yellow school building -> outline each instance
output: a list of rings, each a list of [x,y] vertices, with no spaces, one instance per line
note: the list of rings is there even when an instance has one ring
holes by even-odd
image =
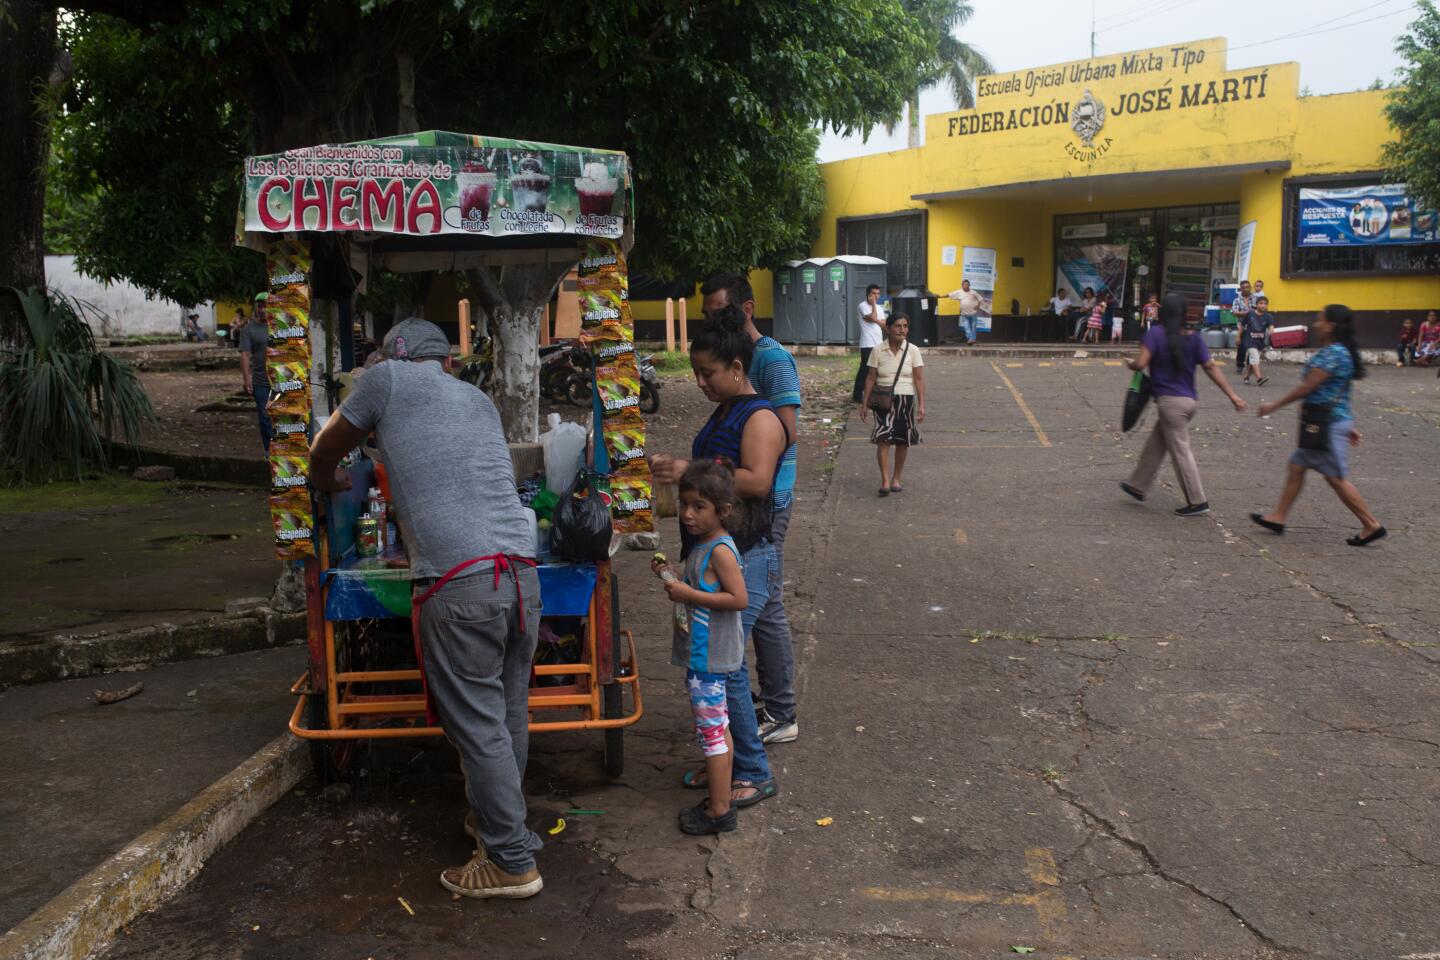
[[[993,262],[993,328],[982,340],[1050,339],[1037,320],[1060,285],[1078,302],[1083,280],[1100,276],[1130,315],[1150,293],[1179,288],[1196,304],[1214,300],[1222,284],[1260,280],[1280,323],[1303,323],[1328,302],[1346,303],[1358,313],[1364,343],[1389,346],[1401,319],[1440,306],[1440,243],[1419,241],[1435,235],[1435,214],[1402,200],[1381,167],[1381,148],[1392,136],[1383,112],[1385,91],[1302,97],[1299,65],[1291,63],[1227,70],[1225,39],[1214,38],[980,77],[975,109],[928,116],[924,146],[821,165],[827,198],[812,256],[861,255],[885,259],[888,294],[912,287],[944,294],[959,287],[968,256]],[[775,273],[754,271],[758,317],[774,316]],[[940,298],[940,334],[954,336],[958,302]],[[1378,208],[1384,229],[1377,228],[1363,202]],[[1381,201],[1362,199],[1377,190]]]

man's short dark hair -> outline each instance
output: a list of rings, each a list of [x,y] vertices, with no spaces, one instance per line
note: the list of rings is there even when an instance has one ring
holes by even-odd
[[[745,302],[754,300],[754,295],[752,287],[747,277],[737,273],[717,273],[711,275],[701,287],[701,296],[709,296],[722,290],[726,291],[729,303],[739,306]]]
[[[871,291],[879,292],[881,290],[880,286],[876,284],[872,284],[867,287],[865,292],[866,292],[867,297]]]
[[[1268,304],[1269,300],[1268,296],[1262,294],[1255,299],[1255,303],[1264,302]]]

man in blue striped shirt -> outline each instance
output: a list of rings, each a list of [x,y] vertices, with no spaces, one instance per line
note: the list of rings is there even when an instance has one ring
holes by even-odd
[[[755,344],[755,352],[747,374],[756,391],[770,402],[785,427],[790,442],[775,476],[773,536],[780,581],[756,622],[752,632],[760,690],[759,729],[763,743],[790,743],[798,738],[795,686],[795,665],[792,639],[783,599],[783,546],[792,512],[797,465],[796,436],[801,397],[799,376],[793,356],[771,337],[762,335],[754,325],[754,294],[748,279],[740,274],[713,274],[702,287],[703,301],[702,312],[707,316],[731,303],[741,306],[746,318],[746,329]]]

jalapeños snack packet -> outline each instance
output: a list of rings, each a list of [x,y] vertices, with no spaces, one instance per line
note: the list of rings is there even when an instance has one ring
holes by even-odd
[[[294,285],[277,292],[272,292],[265,305],[268,334],[270,341],[296,340],[308,343],[310,323],[310,303],[308,287]]]
[[[277,437],[272,440],[268,454],[272,492],[279,492],[294,488],[304,488],[308,483],[309,461],[309,453],[302,436],[298,438],[292,436],[285,438]]]
[[[308,241],[296,239],[283,239],[272,242],[266,256],[267,276],[272,287],[295,283],[303,283],[313,268],[313,258],[310,253]]]
[[[651,501],[651,479],[647,471],[642,473],[628,473],[613,477],[610,483],[611,505],[614,530],[623,533],[649,532],[654,529],[653,513]]]
[[[270,494],[270,505],[277,557],[281,559],[297,559],[315,555],[314,544],[314,516],[309,490],[304,486]]]
[[[602,422],[602,434],[612,471],[620,471],[633,462],[644,462],[645,454],[646,428],[643,420],[636,418],[622,417],[613,423],[607,420]]]
[[[601,238],[593,238],[581,243],[581,258],[577,268],[580,278],[589,276],[623,274],[627,273],[625,258],[618,241]]]
[[[308,361],[267,362],[267,371],[270,382],[270,393],[267,411],[273,417],[301,417],[309,414],[311,407],[310,386],[309,381],[310,365]]]

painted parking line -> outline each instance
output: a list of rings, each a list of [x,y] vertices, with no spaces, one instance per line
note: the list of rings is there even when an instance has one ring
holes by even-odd
[[[1027,906],[1034,910],[1042,933],[1051,941],[1059,940],[1064,932],[1058,927],[1067,921],[1067,910],[1059,884],[1058,870],[1051,850],[1040,846],[1025,849],[1026,874],[1032,889],[1027,893],[1006,891],[954,890],[939,888],[897,888],[869,887],[858,891],[867,898],[890,903],[915,903],[930,902]]]
[[[1011,362],[1004,365],[1008,368],[1020,368],[1024,366],[1024,363],[1015,362]]]
[[[1116,367],[1125,365],[1123,361],[1115,360],[1106,360],[1102,362],[1105,366],[1112,367]]]
[[[1053,367],[1055,363],[1046,361],[1038,362],[1038,366],[1043,367]]]
[[[1051,442],[1039,424],[1038,420],[1025,401],[1021,393],[1007,375],[992,361],[991,366],[1011,393],[1017,404],[1034,431],[1042,447],[1052,447]]]

